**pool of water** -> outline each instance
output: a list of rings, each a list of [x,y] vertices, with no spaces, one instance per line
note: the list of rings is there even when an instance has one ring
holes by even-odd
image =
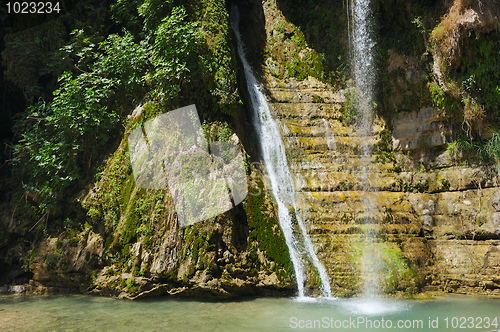
[[[494,298],[463,296],[448,296],[430,300],[362,299],[302,300],[291,298],[261,298],[229,302],[213,302],[165,298],[152,300],[130,301],[99,297],[83,296],[26,296],[2,295],[0,299],[0,331],[283,331],[305,329],[344,331],[498,331],[500,327],[500,299]]]

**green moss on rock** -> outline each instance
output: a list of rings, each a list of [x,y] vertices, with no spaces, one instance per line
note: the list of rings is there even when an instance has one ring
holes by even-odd
[[[274,208],[270,203],[268,196],[264,194],[265,190],[262,180],[260,178],[255,180],[260,194],[256,195],[249,195],[246,200],[244,206],[248,218],[249,236],[249,240],[250,246],[256,246],[260,251],[265,252],[268,259],[275,263],[275,270],[280,282],[289,282],[294,273],[293,266],[290,259],[288,248],[285,241],[284,236],[277,219]],[[256,252],[250,248],[250,252]]]

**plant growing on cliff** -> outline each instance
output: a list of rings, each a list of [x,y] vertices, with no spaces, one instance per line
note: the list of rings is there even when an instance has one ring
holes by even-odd
[[[497,168],[500,169],[500,132],[494,132],[491,138],[485,145],[485,150],[487,154],[495,160]]]
[[[22,116],[16,128],[20,131],[19,143],[14,146],[16,157],[15,161],[19,166],[27,185],[32,187],[46,200],[51,201],[59,199],[65,188],[83,176],[85,170],[111,136],[110,132],[118,122],[118,115],[106,106],[106,102],[111,96],[117,81],[99,76],[83,75],[74,78],[71,73],[64,73],[59,80],[61,87],[54,92],[54,100],[50,103],[40,102],[30,107]]]
[[[444,60],[449,64],[456,60],[460,53],[459,43],[461,35],[460,31],[461,25],[461,19],[467,9],[471,6],[472,2],[471,0],[455,0],[452,5],[448,13],[444,16],[439,24],[431,31],[431,39],[435,44]]]
[[[393,143],[391,130],[384,129],[378,133],[379,137],[378,142],[374,145],[375,151],[375,155],[376,161],[382,163],[391,162],[396,163],[396,157],[392,147]]]
[[[40,195],[44,202],[52,204],[60,200],[69,186],[87,176],[93,164],[110,139],[120,131],[118,125],[129,105],[143,99],[146,91],[145,87],[149,85],[150,97],[160,102],[172,99],[179,93],[182,82],[188,80],[189,66],[187,62],[191,59],[201,35],[197,23],[186,22],[186,11],[181,7],[173,9],[171,15],[161,21],[158,27],[150,33],[148,38],[138,43],[134,42],[134,37],[126,30],[123,35],[113,34],[97,45],[86,38],[83,30],[75,30],[72,44],[62,49],[70,58],[74,58],[77,73],[65,72],[59,79],[60,88],[55,91],[51,102],[40,101],[27,109],[17,121],[18,142],[14,147],[16,157],[15,161],[27,186]],[[127,94],[118,94],[117,91],[127,91]]]
[[[342,115],[339,119],[345,125],[352,125],[356,123],[358,117],[358,113],[357,108],[358,102],[356,92],[354,89],[347,89],[344,93],[346,100],[342,106],[341,105],[340,111]]]
[[[497,32],[499,7],[493,2],[476,2],[468,0],[454,0],[447,14],[442,17],[440,22],[430,33],[429,51],[433,53],[434,64],[433,68],[436,79],[436,85],[443,90],[440,95],[452,101],[440,104],[438,98],[432,98],[440,108],[463,122],[463,131],[470,138],[476,140],[484,138],[488,129],[495,129],[499,124],[497,118],[499,111],[498,100],[500,93],[498,52],[500,48],[499,43],[500,38]],[[479,158],[483,157],[480,148],[480,144],[473,144],[471,151]],[[437,96],[435,87],[430,86],[430,91],[433,97]],[[481,20],[470,20],[477,15],[482,16]]]

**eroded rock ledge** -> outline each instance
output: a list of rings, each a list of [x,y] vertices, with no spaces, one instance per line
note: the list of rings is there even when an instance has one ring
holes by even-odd
[[[493,166],[460,166],[445,148],[450,130],[435,108],[427,107],[416,113],[402,113],[393,123],[391,151],[406,151],[399,160],[384,159],[376,154],[364,156],[360,153],[362,144],[370,144],[375,148],[388,124],[378,118],[368,142],[357,134],[355,128],[343,124],[340,110],[345,100],[342,91],[333,92],[332,88],[312,78],[299,83],[294,80],[280,80],[268,74],[267,89],[270,95],[272,109],[282,131],[300,200],[300,208],[305,220],[309,220],[309,230],[319,254],[328,271],[337,294],[350,295],[359,292],[363,277],[360,268],[364,234],[369,228],[377,233],[379,254],[383,257],[385,276],[383,288],[388,292],[416,293],[423,291],[440,291],[464,293],[500,294],[500,284],[497,277],[500,273],[500,226],[498,174]],[[367,188],[363,181],[366,177],[365,171],[369,173]],[[367,204],[372,206],[368,211]]]

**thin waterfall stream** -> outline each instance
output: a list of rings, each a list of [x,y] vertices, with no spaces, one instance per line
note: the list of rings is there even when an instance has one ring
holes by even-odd
[[[279,222],[287,244],[297,280],[299,298],[305,297],[304,284],[306,280],[306,274],[304,270],[304,265],[307,261],[311,262],[313,267],[318,273],[321,283],[320,287],[323,297],[332,297],[329,277],[326,270],[317,257],[303,221],[296,211],[294,184],[289,169],[284,146],[279,129],[273,118],[266,100],[247,60],[239,28],[239,10],[234,5],[231,9],[231,24],[236,37],[238,53],[243,65],[248,91],[251,101],[253,124],[258,137],[265,166],[271,185],[272,193],[277,203]]]
[[[371,187],[370,182],[372,175],[370,167],[371,143],[372,130],[374,115],[374,95],[376,79],[375,52],[375,42],[374,37],[371,4],[371,0],[353,0],[351,9],[352,21],[352,40],[353,48],[351,55],[355,88],[356,105],[358,109],[359,119],[358,133],[362,140],[361,149],[362,153],[361,157],[363,161],[362,166],[363,170],[361,180],[365,197],[363,201],[365,218],[365,244],[361,261],[361,272],[364,279],[363,290],[363,296],[374,297],[380,294],[381,280],[377,244],[377,225],[372,226],[373,215],[377,208],[374,199],[376,194]]]

